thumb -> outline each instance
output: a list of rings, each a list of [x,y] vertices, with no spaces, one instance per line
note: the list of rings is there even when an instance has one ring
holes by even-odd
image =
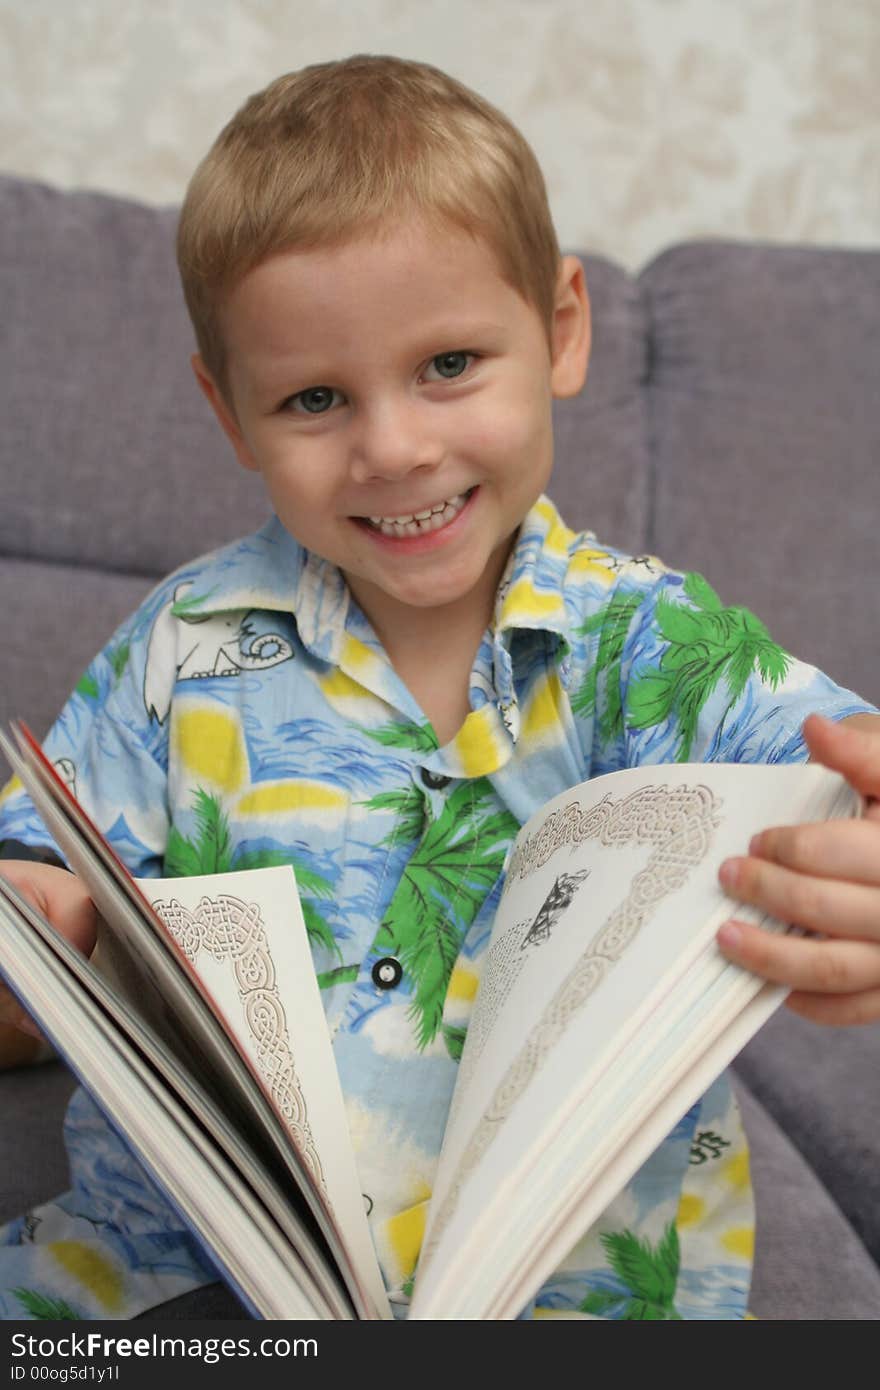
[[[89,955],[94,947],[97,934],[97,912],[81,881],[65,869],[23,861],[3,861],[2,874],[27,901],[77,949]],[[38,1039],[42,1036],[37,1026],[22,1007],[9,988],[0,982],[0,1025],[7,1024]],[[9,1053],[8,1045],[3,1048],[4,1055]],[[9,1065],[9,1055],[4,1058]]]

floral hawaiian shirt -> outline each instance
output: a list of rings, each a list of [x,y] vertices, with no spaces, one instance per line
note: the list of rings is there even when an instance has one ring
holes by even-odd
[[[405,1315],[445,1120],[510,844],[519,827],[550,798],[588,778],[623,767],[673,761],[798,761],[806,758],[799,727],[813,709],[837,718],[866,709],[863,702],[781,651],[758,620],[742,608],[726,608],[703,578],[671,572],[650,556],[629,557],[567,527],[543,497],[524,520],[470,677],[470,712],[455,737],[443,748],[333,565],[303,550],[274,519],[256,534],[183,567],[158,587],[89,667],[48,738],[46,751],[133,874],[174,876],[291,862],[295,867],[377,1252],[397,1315]],[[723,1076],[684,1118],[542,1289],[524,1316],[739,1318],[746,1316],[754,1228],[747,1150],[727,1078]],[[76,1092],[65,1123],[73,1190],[0,1229],[0,1315],[124,1318],[216,1277],[172,1210],[83,1091]],[[49,840],[29,801],[13,782],[0,803],[0,838],[40,846]]]

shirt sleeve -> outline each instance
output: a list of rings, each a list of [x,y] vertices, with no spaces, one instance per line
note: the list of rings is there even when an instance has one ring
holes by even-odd
[[[711,586],[699,574],[666,574],[652,587],[635,609],[622,650],[619,673],[623,766],[675,762],[737,762],[760,763],[805,761],[808,755],[801,731],[805,718],[815,711],[835,720],[875,709],[872,705],[839,686],[815,668],[795,659],[774,641],[764,624],[745,607],[725,607]]]
[[[151,638],[157,619],[168,604],[168,583],[155,591],[135,614],[122,625],[84,673],[44,742],[44,753],[129,870],[138,877],[160,875],[169,828],[167,785],[168,749],[167,728],[150,701],[148,671]],[[29,856],[56,863],[64,859],[17,778],[13,778],[0,795],[0,845],[5,858]]]

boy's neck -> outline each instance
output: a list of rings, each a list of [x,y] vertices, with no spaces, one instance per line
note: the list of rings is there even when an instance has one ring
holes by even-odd
[[[399,633],[388,654],[394,669],[431,723],[441,747],[448,743],[458,732],[470,711],[469,689],[471,670],[486,624],[472,625],[468,633],[459,629],[453,640],[430,618],[423,626],[416,640],[401,640]]]
[[[470,594],[466,602],[429,608],[382,604],[378,610],[361,591],[356,579],[351,585],[354,595],[380,639],[391,664],[430,722],[442,747],[453,738],[470,712],[469,690],[471,673],[480,642],[493,617],[498,579],[493,575],[483,594]]]

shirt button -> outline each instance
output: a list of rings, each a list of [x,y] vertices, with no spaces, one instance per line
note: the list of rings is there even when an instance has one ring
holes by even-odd
[[[434,773],[422,767],[420,773],[422,782],[425,787],[431,789],[441,789],[449,785],[452,779],[444,775]]]
[[[376,987],[383,990],[395,988],[400,982],[403,973],[403,969],[399,961],[391,956],[380,959],[374,963],[371,973],[373,981]]]

